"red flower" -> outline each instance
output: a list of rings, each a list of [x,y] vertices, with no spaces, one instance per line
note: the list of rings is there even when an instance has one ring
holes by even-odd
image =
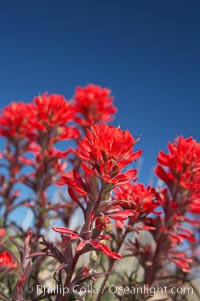
[[[186,211],[191,212],[200,213],[199,204],[200,194],[199,190],[200,186],[200,144],[195,141],[192,137],[187,138],[183,138],[183,136],[178,137],[180,138],[175,139],[173,144],[169,143],[168,147],[169,153],[160,152],[160,153],[157,159],[159,164],[156,168],[156,172],[157,176],[165,182],[168,186],[173,196],[173,202],[170,204],[173,205],[174,209],[178,208],[179,214],[184,215]],[[163,165],[165,168],[164,170]]]
[[[119,200],[119,203],[122,208],[127,209],[132,209],[139,213],[137,214],[142,214],[142,213],[146,215],[150,213],[153,213],[155,208],[159,205],[156,201],[155,198],[155,189],[149,186],[146,188],[143,184],[139,184],[127,183],[126,184],[115,189],[113,199],[115,200]]]
[[[74,97],[74,101],[77,112],[81,114],[81,116],[77,117],[76,120],[78,123],[85,127],[90,127],[93,123],[102,122],[107,122],[113,120],[113,116],[117,111],[116,107],[113,104],[113,97],[110,96],[110,90],[102,87],[91,84],[83,88],[81,87],[77,87]]]
[[[14,103],[16,102],[12,103],[8,106],[2,111],[2,115],[0,117],[0,135],[11,139],[14,140],[32,136],[32,127],[30,124],[30,119],[31,121],[34,117],[34,113],[33,106],[32,104],[26,104],[22,102]]]
[[[35,101],[36,119],[33,123],[36,128],[43,131],[47,131],[48,133],[53,131],[55,138],[56,136],[58,141],[60,139],[79,138],[79,131],[74,127],[66,125],[66,123],[72,122],[74,119],[75,110],[69,102],[61,95],[54,94],[48,95],[48,93],[45,93],[41,96],[35,97]]]
[[[133,161],[138,159],[142,152],[141,149],[133,154],[133,147],[136,142],[137,141],[133,138],[128,130],[124,131],[111,125],[96,125],[90,129],[92,131],[86,130],[86,135],[78,144],[77,155],[84,161],[86,161],[82,163],[82,168],[89,174],[97,176],[102,179],[106,182],[114,184],[119,184],[127,181],[131,179],[135,178],[137,172],[136,169],[121,173],[124,168]]]
[[[156,173],[163,181],[169,185],[173,182],[179,182],[182,187],[189,188],[200,188],[200,144],[195,141],[192,137],[186,138],[180,136],[174,140],[173,144],[169,143],[168,146],[169,153],[160,152],[160,153],[157,159],[159,164],[156,168]],[[164,170],[162,166],[166,166],[167,170]]]
[[[91,239],[85,240],[76,232],[66,228],[61,228],[56,227],[52,228],[54,231],[65,235],[66,234],[68,235],[71,240],[78,239],[80,239],[80,241],[76,248],[76,252],[80,252],[85,246],[85,245],[90,244],[95,249],[97,249],[101,251],[107,256],[113,259],[121,259],[122,257],[122,256],[116,253],[111,251],[108,246],[107,246],[96,239]],[[102,237],[105,239],[105,236]]]
[[[5,251],[1,253],[0,254],[0,267],[15,268],[19,267],[18,266],[17,262],[13,261],[13,259],[9,252]]]

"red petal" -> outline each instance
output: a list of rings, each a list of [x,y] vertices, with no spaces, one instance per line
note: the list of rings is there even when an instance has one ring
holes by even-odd
[[[95,240],[90,240],[89,242],[94,248],[99,249],[106,255],[111,258],[114,259],[121,259],[122,257],[121,255],[111,251],[106,245]]]
[[[19,157],[19,161],[25,164],[29,165],[33,165],[33,160],[31,160],[27,158],[23,157]]]
[[[168,175],[164,169],[159,165],[157,166],[156,167],[155,172],[158,177],[166,183],[169,183],[169,179]]]
[[[52,230],[61,234],[67,234],[71,235],[71,238],[74,239],[79,238],[79,234],[67,228],[57,227],[53,227]]]
[[[131,155],[131,159],[134,161],[135,161],[142,155],[143,151],[141,150],[139,150],[137,151]]]
[[[73,186],[75,182],[74,180],[69,177],[65,176],[62,176],[62,178],[63,182],[69,186]]]
[[[91,169],[83,162],[82,161],[81,165],[84,171],[88,174],[95,176],[96,175],[95,171]]]
[[[110,182],[115,183],[121,182],[125,182],[130,180],[134,178],[135,178],[136,174],[137,174],[137,170],[135,168],[134,170],[130,170],[126,172],[119,175],[111,180]]]
[[[75,180],[83,186],[84,186],[84,183],[81,177],[76,169],[73,169],[73,176]]]
[[[80,252],[85,246],[87,243],[87,241],[83,241],[83,240],[77,245],[76,250],[76,252]]]
[[[180,234],[179,232],[178,236],[183,238],[187,240],[192,242],[196,242],[196,241],[195,237],[189,236],[185,234]]]
[[[129,216],[133,216],[135,213],[135,211],[133,210],[122,210],[124,211],[115,212],[107,215],[116,220],[121,219],[119,220],[124,220],[128,218]]]
[[[76,185],[75,184],[74,188],[79,194],[83,195],[87,195],[88,193],[84,190],[78,186]]]
[[[81,203],[80,202],[78,198],[74,192],[73,188],[69,187],[68,188],[68,192],[71,198],[80,206]]]

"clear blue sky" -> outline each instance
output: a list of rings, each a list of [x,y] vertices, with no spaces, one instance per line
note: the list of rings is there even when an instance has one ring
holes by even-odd
[[[58,1],[45,0],[39,1],[9,1],[3,0],[0,4],[0,96],[1,108],[14,100],[22,100],[27,101],[39,93],[46,91],[64,94],[68,99],[72,96],[74,88],[78,85],[85,85],[91,82],[111,88],[115,97],[115,102],[119,110],[115,124],[120,124],[122,128],[128,128],[136,136],[143,135],[139,146],[144,149],[144,160],[141,179],[145,180],[148,176],[151,168],[155,163],[155,159],[159,150],[166,148],[167,141],[171,140],[177,135],[192,135],[200,141],[199,123],[200,105],[200,0],[173,0],[119,1],[115,0],[105,1],[68,0]]]

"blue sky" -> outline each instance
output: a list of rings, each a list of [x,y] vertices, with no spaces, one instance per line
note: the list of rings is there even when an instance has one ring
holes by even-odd
[[[141,177],[141,181],[147,182],[150,170],[155,164],[157,155],[160,149],[165,149],[168,141],[181,134],[187,136],[191,135],[200,140],[199,124],[200,100],[200,6],[199,0],[183,1],[174,0],[162,1],[157,0],[123,1],[85,1],[80,0],[54,1],[49,0],[37,1],[5,1],[0,2],[0,64],[1,108],[11,102],[21,100],[28,101],[37,94],[46,91],[63,94],[69,99],[73,94],[74,88],[78,85],[84,86],[90,82],[111,88],[115,99],[115,103],[119,110],[115,123],[123,128],[128,128],[137,137],[142,136],[139,147],[144,149],[144,159]]]

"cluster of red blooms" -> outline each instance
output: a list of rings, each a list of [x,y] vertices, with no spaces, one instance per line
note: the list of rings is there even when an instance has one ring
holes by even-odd
[[[186,214],[193,213],[200,214],[199,202],[200,198],[200,144],[191,138],[178,137],[174,142],[168,145],[169,153],[160,152],[157,165],[155,171],[157,175],[165,184],[165,188],[145,186],[135,182],[137,178],[137,170],[127,168],[142,155],[142,150],[134,151],[135,145],[139,140],[133,137],[129,131],[104,123],[112,121],[117,110],[113,104],[113,97],[108,89],[93,85],[89,85],[83,88],[78,87],[72,100],[68,101],[61,95],[46,93],[37,97],[30,103],[13,103],[4,109],[0,117],[0,135],[7,139],[6,149],[2,154],[2,158],[7,164],[8,173],[1,176],[1,188],[0,195],[3,200],[0,204],[5,210],[5,227],[7,223],[7,215],[21,203],[16,202],[19,195],[15,189],[15,184],[20,183],[27,185],[35,194],[35,199],[31,202],[35,216],[38,239],[49,217],[48,212],[50,208],[56,212],[59,218],[59,209],[73,211],[78,205],[81,209],[84,217],[84,224],[80,227],[79,232],[69,229],[69,216],[63,218],[66,227],[53,227],[54,231],[62,235],[62,253],[45,242],[46,250],[39,255],[50,254],[60,262],[62,267],[67,266],[67,275],[65,284],[69,285],[73,278],[77,261],[82,254],[89,251],[100,251],[112,259],[121,259],[124,254],[119,254],[120,248],[127,234],[132,233],[132,238],[126,246],[125,251],[137,257],[146,271],[145,280],[148,285],[153,281],[159,268],[164,266],[167,259],[171,261],[184,272],[189,272],[192,259],[183,251],[179,251],[177,247],[184,244],[184,241],[195,242],[194,233],[186,227],[186,222],[193,226],[198,223]],[[66,204],[50,204],[47,199],[47,188],[56,183],[61,183],[68,186],[70,201]],[[18,264],[7,250],[3,250],[0,254],[0,267],[17,268]],[[155,242],[156,246],[141,244],[138,240],[137,235],[141,229],[150,232]],[[63,151],[59,149],[57,143],[72,138],[77,145],[76,149],[67,149]],[[68,171],[69,154],[74,156],[71,162],[75,165],[72,171]],[[92,277],[89,268],[83,266],[83,270],[87,277]],[[0,231],[0,238],[5,237],[5,231],[3,227]],[[108,226],[114,227],[115,231],[107,231]],[[28,167],[28,172],[24,171],[23,167]],[[116,244],[111,243],[115,238]],[[121,243],[118,241],[123,237]]]
[[[136,212],[138,217],[141,216],[146,216],[150,213],[153,213],[155,208],[159,207],[159,203],[155,197],[156,193],[155,189],[151,187],[150,186],[146,187],[142,184],[138,184],[128,183],[114,190],[114,195],[113,199],[116,200],[124,200],[122,201],[121,202],[121,206],[125,209],[134,209]]]
[[[122,173],[122,170],[129,164],[133,161],[137,160],[141,156],[142,151],[132,152],[135,140],[132,136],[128,130],[124,131],[123,132],[120,128],[116,128],[112,126],[104,125],[97,125],[93,127],[92,126],[91,131],[87,130],[87,135],[83,139],[79,141],[78,146],[77,153],[82,161],[82,168],[89,174],[98,177],[107,183],[120,184],[134,178],[137,172],[136,169],[132,170]]]
[[[91,84],[84,88],[78,87],[75,92],[74,99],[75,106],[77,110],[76,122],[82,126],[87,128],[94,124],[101,122],[108,122],[113,121],[114,115],[117,111],[116,107],[114,107],[113,102],[113,98],[110,94],[110,90],[102,87]]]
[[[33,190],[36,196],[37,202],[34,206],[42,207],[46,202],[46,191],[49,186],[56,182],[67,166],[65,158],[69,151],[58,150],[55,143],[68,139],[77,139],[80,134],[78,129],[71,124],[75,117],[75,107],[61,95],[52,94],[51,96],[46,93],[41,96],[35,97],[34,101],[30,103],[13,103],[4,109],[0,118],[0,134],[7,138],[7,144],[4,152],[3,157],[9,164],[10,172],[10,178],[9,182],[5,177],[2,177],[2,186],[1,195],[9,195],[6,199],[6,217],[12,209],[12,205],[16,199],[12,192],[13,187],[16,182],[20,182],[26,184],[29,188]],[[23,168],[29,165],[29,173],[25,174],[21,172]]]
[[[179,138],[175,139],[174,143],[168,143],[169,154],[162,153],[161,151],[158,157],[158,162],[159,164],[156,169],[157,174],[166,184],[168,186],[177,205],[185,208],[185,211],[196,213],[200,213],[199,201],[200,191],[200,144],[191,137],[185,139],[181,135]],[[167,169],[166,171],[162,166],[166,167]]]
[[[0,118],[0,126],[1,124],[0,134],[8,139],[17,139],[30,138],[32,142],[37,141],[39,138],[40,131],[44,134],[48,133],[50,141],[52,139],[51,143],[55,143],[61,139],[78,138],[79,134],[78,130],[74,127],[65,124],[73,121],[75,115],[75,110],[73,106],[61,95],[54,94],[50,95],[46,93],[41,96],[36,97],[32,103],[26,103],[20,102],[16,103],[12,103],[4,109]],[[42,144],[42,140],[40,143]]]
[[[32,107],[33,107],[32,104],[26,104],[22,102],[18,102],[20,103],[12,103],[4,109],[1,116],[0,117],[0,123],[1,127],[0,130],[0,134],[8,139],[15,141],[20,140],[26,137],[31,135],[32,130],[32,126],[30,125],[30,121],[31,121],[34,115]]]

